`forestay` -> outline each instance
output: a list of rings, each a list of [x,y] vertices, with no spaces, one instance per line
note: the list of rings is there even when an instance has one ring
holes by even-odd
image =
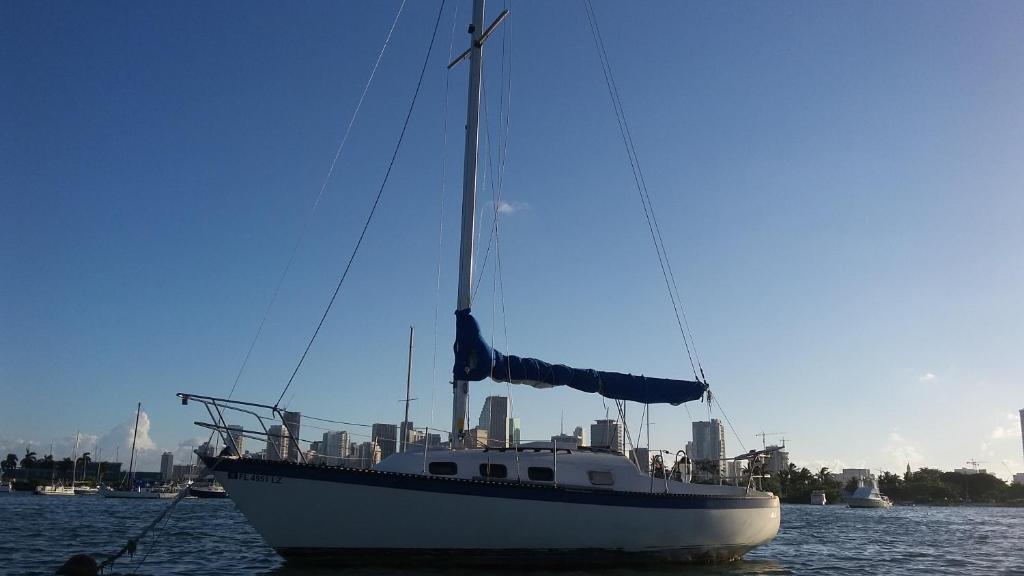
[[[633,401],[648,404],[665,403],[675,405],[701,398],[709,386],[704,382],[658,378],[581,368],[574,368],[560,364],[551,364],[537,359],[506,355],[493,348],[483,339],[478,322],[468,309],[456,312],[457,328],[453,374],[454,380],[479,381],[489,377],[494,381],[528,385],[539,388],[546,388],[564,385],[584,392],[597,393],[608,398]]]

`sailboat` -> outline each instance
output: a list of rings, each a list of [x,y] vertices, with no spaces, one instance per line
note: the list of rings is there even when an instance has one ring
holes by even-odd
[[[115,488],[103,487],[98,490],[99,494],[106,498],[135,499],[171,499],[177,497],[177,490],[169,489],[144,489],[134,485],[135,472],[134,463],[138,424],[141,413],[141,403],[137,403],[137,413],[133,433],[133,437],[129,468],[120,485]]]
[[[55,482],[54,477],[54,468],[56,464],[54,461],[51,465],[51,482],[47,485],[37,486],[34,494],[48,496],[74,496],[73,480],[75,475],[75,471],[73,467],[72,480],[72,486],[64,486],[63,482]],[[76,435],[76,442],[73,457],[77,460],[77,454],[79,438],[78,432]],[[50,452],[52,453],[52,443]]]
[[[199,425],[219,432],[228,448],[219,455],[201,454],[201,458],[265,542],[285,558],[318,558],[340,563],[438,563],[505,565],[512,563],[565,564],[731,561],[776,537],[780,523],[779,497],[753,487],[690,483],[679,471],[680,459],[671,474],[642,473],[636,463],[615,452],[571,446],[478,448],[466,446],[467,396],[470,383],[487,379],[545,388],[564,386],[616,400],[675,405],[700,399],[709,391],[706,382],[668,379],[576,368],[501,353],[486,342],[470,308],[473,277],[474,233],[483,43],[505,14],[484,28],[484,0],[474,0],[470,46],[456,62],[469,58],[469,76],[458,294],[457,299],[452,422],[448,447],[392,454],[370,470],[304,462],[294,431],[278,406],[184,393],[178,394],[182,404],[203,403],[214,422]],[[256,416],[262,429],[246,430],[246,434],[272,435],[256,410],[267,410],[281,421],[299,455],[300,462],[239,457],[223,413],[230,408]]]

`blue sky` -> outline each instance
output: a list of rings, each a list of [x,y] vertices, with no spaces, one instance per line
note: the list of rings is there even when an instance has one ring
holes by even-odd
[[[597,1],[595,7],[706,373],[739,436],[727,439],[730,452],[759,444],[756,431],[784,432],[797,464],[903,469],[904,465],[951,468],[973,458],[1002,476],[1023,470],[1019,423],[1024,277],[1024,113],[1024,11],[1012,2],[849,2],[617,4]],[[0,451],[53,442],[64,447],[77,429],[117,446],[138,400],[146,407],[153,455],[197,438],[197,409],[180,407],[175,391],[227,394],[302,228],[399,3],[32,4],[0,3],[0,129],[0,351]],[[484,272],[475,311],[497,348],[573,365],[685,379],[690,374],[580,2],[515,2],[511,17],[488,44],[486,81],[491,132],[497,136],[502,44],[511,47],[511,114],[501,234],[506,342],[492,263]],[[462,153],[466,67],[451,71],[441,290],[435,298],[445,70],[455,2],[450,2],[399,159],[352,273],[288,395],[289,406],[314,415],[367,422],[401,420],[407,326],[417,327],[412,420],[448,427]],[[414,87],[439,4],[413,1],[406,6],[345,149],[238,386],[237,397],[273,402],[292,372],[343,267],[382,179]],[[559,429],[605,416],[601,398],[560,390],[519,389],[512,390],[526,438],[545,438]],[[655,407],[652,444],[674,450],[690,438],[685,408]],[[506,385],[480,383],[470,393],[474,420],[485,395],[506,392]],[[468,4],[462,2],[455,28],[455,52],[465,48]],[[699,402],[689,413],[707,416]]]

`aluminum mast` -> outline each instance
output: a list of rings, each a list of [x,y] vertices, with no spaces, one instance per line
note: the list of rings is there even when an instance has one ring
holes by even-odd
[[[471,306],[473,271],[474,235],[479,137],[479,109],[481,93],[482,65],[482,38],[484,30],[483,22],[485,7],[485,0],[474,0],[472,23],[470,27],[471,43],[469,50],[470,67],[464,165],[461,239],[457,311],[468,310]],[[450,446],[454,449],[462,448],[467,412],[468,380],[455,380],[453,384],[453,407]]]

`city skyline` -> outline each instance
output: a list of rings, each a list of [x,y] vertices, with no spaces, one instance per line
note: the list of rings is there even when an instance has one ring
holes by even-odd
[[[327,463],[362,466],[369,462],[376,462],[385,457],[383,445],[392,442],[391,433],[402,429],[399,424],[374,423],[370,434],[353,434],[346,430],[324,430],[320,440],[303,439],[303,449],[328,458]],[[723,423],[713,421],[693,421],[691,438],[684,443],[694,461],[714,458],[707,455],[708,450],[728,459],[741,454],[726,447],[728,439]],[[608,430],[621,429],[621,422],[597,418],[590,425],[590,440],[596,435],[599,444],[584,440],[583,427],[575,426],[573,435],[561,433],[550,436],[550,441],[558,440],[560,446],[579,446],[611,449],[625,455],[633,450],[624,431],[612,432],[612,444],[620,446],[618,450],[607,445]],[[167,469],[185,467],[179,459],[199,465],[192,450],[201,449],[206,441],[195,437],[196,444],[169,451],[152,447],[138,450],[136,457],[137,470],[164,474]],[[925,462],[912,466],[910,462],[906,462],[906,469],[933,468],[967,474],[978,472],[991,474],[1009,482],[1024,483],[1024,472],[1013,471],[1003,475],[996,467],[984,468],[979,466],[986,461],[967,460],[963,463],[974,468],[957,465],[946,467]],[[899,469],[848,466],[837,460],[837,466],[797,460],[792,463],[816,471],[825,465],[842,483],[849,479],[843,472],[856,475],[877,474],[886,471],[899,474]],[[774,473],[784,470],[791,461],[790,454],[791,446],[773,442],[767,447],[779,449],[766,459],[766,469]],[[251,454],[264,458],[280,445],[289,442],[287,430],[280,425],[272,425],[264,448]],[[92,440],[94,446],[99,444],[95,436],[79,433],[80,448],[78,454],[89,452],[96,461],[125,463],[91,451],[84,440]],[[148,424],[148,416],[141,412],[139,445],[154,446],[143,428]],[[228,424],[228,433],[239,446],[244,446],[244,439],[241,435],[242,425]],[[734,476],[733,461],[719,463],[720,474],[728,479]],[[418,436],[409,442],[418,449],[423,446],[423,432],[414,428],[409,429]],[[53,454],[55,460],[61,460],[60,450],[64,447],[64,443],[55,443]],[[291,450],[283,450],[289,460],[298,461],[298,453]],[[440,436],[431,439],[427,445],[441,447]],[[1024,430],[1024,409],[1019,409],[1020,425]],[[294,423],[302,414],[294,412],[288,412]],[[645,454],[647,447],[640,443],[635,448]],[[524,442],[542,442],[548,438],[539,437]],[[481,420],[476,425],[468,430],[477,431],[481,429]],[[39,459],[48,451],[35,450]],[[73,447],[75,436],[67,439]],[[156,467],[153,471],[146,468],[154,463]],[[1019,445],[1024,453],[1024,438]],[[367,452],[375,447],[377,455]],[[23,452],[12,452],[20,458]],[[382,433],[380,441],[375,433]],[[494,399],[505,399],[497,395]],[[130,427],[127,438],[131,438]],[[349,451],[344,451],[347,444]],[[394,442],[397,447],[397,436]]]
[[[203,432],[173,395],[181,390],[274,403],[295,374],[281,405],[316,416],[371,422],[400,422],[405,391],[408,326],[418,326],[410,420],[437,429],[449,429],[458,220],[465,72],[447,73],[444,49],[433,54],[392,175],[344,289],[298,372],[294,372],[371,207],[417,81],[436,6],[411,2],[403,14],[332,176],[325,178],[395,12],[395,3],[249,8],[243,19],[224,7],[122,6],[115,13],[84,5],[12,3],[0,70],[12,88],[0,93],[9,138],[0,141],[6,169],[0,172],[0,351],[0,388],[10,409],[0,424],[0,451],[17,452],[85,432],[107,450],[129,450],[123,434],[136,400],[146,407],[147,444],[140,452],[152,470],[164,449],[181,456]],[[652,444],[675,448],[684,444],[693,420],[722,419],[731,448],[759,447],[758,431],[786,432],[794,463],[902,470],[907,463],[952,469],[976,459],[1004,478],[1024,469],[1020,447],[1021,367],[1024,206],[1020,101],[1024,101],[1019,11],[999,2],[980,5],[731,4],[596,5],[600,19],[644,34],[607,38],[607,48],[696,346],[693,352],[721,405],[657,406],[650,413]],[[481,174],[480,249],[486,250],[491,215],[501,215],[501,278],[494,257],[479,257],[474,308],[492,344],[505,351],[583,367],[677,378],[694,377],[675,319],[584,14],[577,4],[550,3],[515,11],[494,41],[516,29],[507,158],[500,199]],[[597,395],[484,383],[471,385],[471,417],[486,397],[513,389],[511,416],[520,418],[525,436],[549,437],[563,416],[580,425],[615,412]],[[503,103],[501,50],[491,50],[486,65],[485,147],[498,160]],[[639,429],[642,407],[629,406],[631,428]]]

